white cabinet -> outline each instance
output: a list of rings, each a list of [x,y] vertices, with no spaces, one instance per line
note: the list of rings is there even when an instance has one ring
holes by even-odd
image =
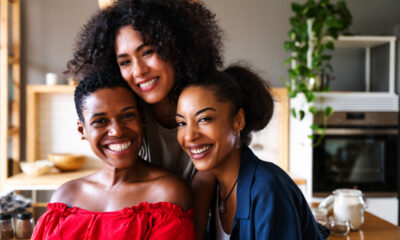
[[[365,91],[333,91],[325,93],[317,93],[317,100],[315,103],[316,107],[320,107],[331,106],[334,111],[357,111],[361,112],[366,111],[382,112],[384,111],[395,112],[399,111],[399,101],[398,96],[395,92],[395,50],[396,36],[340,36],[337,40],[333,40],[336,49],[364,49],[365,53]],[[382,66],[388,68],[388,79],[378,79],[382,82],[387,80],[388,90],[384,92],[377,92],[371,91],[371,49],[383,45],[389,45],[388,51],[388,66]],[[346,81],[352,81],[352,79],[346,79]]]
[[[395,92],[395,50],[396,36],[340,36],[337,40],[333,40],[336,49],[364,49],[365,53],[365,92],[371,92],[371,49],[380,46],[385,45],[389,45],[387,57],[388,55],[388,79],[379,79],[382,81],[388,81],[388,89],[387,93],[394,94]]]

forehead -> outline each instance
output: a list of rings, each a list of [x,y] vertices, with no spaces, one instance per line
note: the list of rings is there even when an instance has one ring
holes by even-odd
[[[143,40],[142,40],[140,32],[133,29],[132,26],[128,25],[127,26],[123,26],[119,29],[118,30],[115,39],[115,46],[116,52],[123,52],[129,50],[133,50],[128,48],[132,48],[134,49],[142,44],[143,44]]]
[[[107,88],[99,89],[90,94],[84,99],[83,104],[83,112],[88,112],[92,113],[97,112],[106,112],[115,110],[119,110],[123,108],[128,106],[132,106],[137,107],[137,103],[133,93],[127,89],[123,87],[117,87],[115,88]]]
[[[181,94],[178,101],[178,110],[181,109],[187,110],[188,109],[205,107],[209,107],[211,106],[215,108],[221,108],[229,110],[231,105],[229,102],[221,101],[218,100],[215,90],[211,87],[199,86],[190,86],[185,88]]]

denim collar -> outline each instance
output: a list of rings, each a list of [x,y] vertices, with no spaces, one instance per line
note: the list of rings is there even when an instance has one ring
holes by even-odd
[[[248,146],[244,146],[242,152],[241,156],[241,160],[239,174],[237,194],[237,206],[235,215],[235,219],[240,219],[238,218],[247,219],[250,217],[251,199],[251,190],[255,175],[255,171],[257,166],[258,158],[254,154],[249,148]]]

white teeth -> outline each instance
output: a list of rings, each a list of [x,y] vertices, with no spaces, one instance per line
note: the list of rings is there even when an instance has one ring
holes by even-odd
[[[128,142],[120,144],[109,144],[108,147],[110,150],[117,152],[123,151],[128,149],[131,145],[131,141]]]
[[[139,84],[140,89],[141,88],[145,88],[153,84],[157,81],[157,78],[155,78],[151,80],[150,81]]]
[[[211,146],[209,145],[207,146],[206,146],[196,149],[190,149],[190,152],[194,154],[199,154],[204,152],[211,148]]]

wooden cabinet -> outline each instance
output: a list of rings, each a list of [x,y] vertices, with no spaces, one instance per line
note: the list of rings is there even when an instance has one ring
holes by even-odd
[[[19,172],[20,148],[20,112],[21,106],[20,102],[21,98],[20,94],[21,90],[20,71],[20,0],[0,0],[0,16],[1,20],[0,27],[0,111],[0,192],[4,188],[5,180],[11,175]]]
[[[74,86],[64,85],[28,85],[26,103],[27,109],[26,132],[26,153],[27,161],[34,161],[47,158],[48,151],[57,151],[57,150],[69,152],[80,151],[87,155],[92,154],[89,146],[82,150],[81,145],[85,144],[81,142],[75,127],[77,118],[75,112],[73,98]],[[88,163],[80,170],[72,172],[53,172],[39,176],[28,176],[23,173],[18,173],[8,177],[5,181],[5,186],[7,190],[54,190],[64,183],[73,179],[85,176],[90,174],[97,170],[98,166]],[[72,145],[68,148],[65,148],[66,143]],[[50,136],[57,136],[56,140]],[[53,147],[46,146],[50,143]],[[72,135],[76,133],[76,137]],[[62,144],[64,148],[60,148]],[[52,115],[53,112],[57,115]]]

